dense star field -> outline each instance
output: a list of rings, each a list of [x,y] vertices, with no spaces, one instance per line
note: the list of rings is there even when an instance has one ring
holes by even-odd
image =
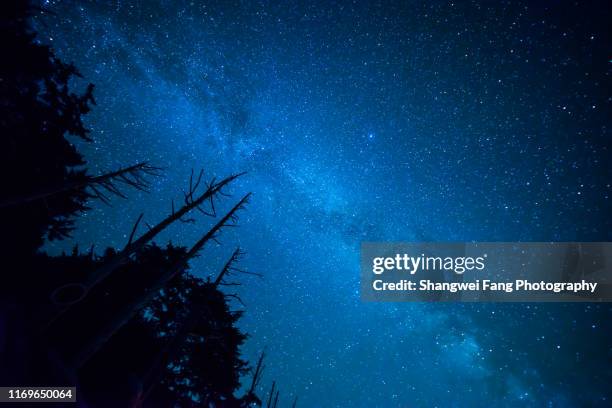
[[[240,292],[247,309],[241,325],[251,336],[244,350],[251,363],[265,346],[269,355],[263,386],[277,380],[282,407],[299,395],[299,406],[507,406],[610,406],[612,374],[612,308],[607,304],[366,304],[359,299],[359,246],[362,241],[607,241],[612,239],[610,141],[612,44],[608,25],[612,19],[609,4],[594,2],[425,2],[222,2],[144,1],[46,1],[35,19],[41,42],[52,45],[61,59],[75,63],[87,82],[94,82],[97,105],[85,119],[96,142],[80,146],[95,174],[144,160],[167,169],[149,194],[131,192],[129,200],[115,199],[110,207],[98,202],[80,221],[72,241],[48,245],[54,253],[78,243],[82,247],[123,246],[140,211],[151,224],[170,212],[171,199],[180,200],[192,168],[203,168],[208,177],[248,171],[234,186],[234,196],[252,190],[254,199],[240,218],[241,228],[224,232],[220,248],[208,248],[192,265],[202,277],[216,272],[238,243],[249,253],[241,266],[266,275],[263,280],[245,276]],[[211,222],[203,217],[196,225],[177,225],[162,237],[178,244],[191,245]]]

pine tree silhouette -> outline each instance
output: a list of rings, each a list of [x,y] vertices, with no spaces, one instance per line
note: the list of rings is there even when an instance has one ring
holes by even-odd
[[[218,214],[216,203],[227,195],[223,192],[241,173],[202,186],[202,171],[195,178],[192,172],[183,205],[177,209],[172,202],[169,215],[142,233],[138,233],[143,214],[136,220],[124,249],[109,248],[99,257],[92,249],[82,253],[76,245],[71,255],[51,256],[39,251],[45,239],[65,239],[69,236],[79,215],[88,209],[86,201],[94,199],[109,202],[113,196],[125,198],[123,188],[148,189],[148,177],[158,176],[161,170],[147,163],[140,163],[98,176],[89,175],[82,156],[68,137],[91,141],[89,133],[81,119],[94,104],[92,84],[80,96],[69,89],[69,80],[79,74],[74,66],[60,61],[49,47],[38,42],[29,22],[33,8],[25,2],[10,2],[0,4],[0,53],[5,57],[0,68],[1,134],[0,157],[0,224],[4,238],[0,249],[5,265],[0,293],[0,384],[28,386],[41,385],[77,385],[81,403],[89,407],[128,406],[207,406],[247,407],[262,404],[256,394],[263,370],[263,353],[256,366],[249,390],[241,397],[235,397],[242,376],[250,372],[249,364],[240,356],[240,347],[248,337],[235,326],[243,312],[230,310],[230,299],[241,299],[234,293],[225,293],[222,288],[239,284],[228,280],[246,272],[236,267],[242,252],[237,248],[214,280],[203,280],[190,271],[189,262],[208,244],[215,241],[224,228],[235,224],[250,195],[245,195],[226,213]],[[160,247],[153,241],[159,233],[175,222],[193,223],[192,213],[199,213],[212,224],[191,247],[168,245]]]
[[[51,186],[61,186],[67,183],[80,183],[86,181],[85,171],[79,167],[84,164],[83,158],[66,138],[67,133],[83,140],[90,140],[87,129],[83,126],[81,116],[88,112],[93,101],[93,85],[89,85],[81,96],[69,91],[68,83],[71,78],[79,75],[74,66],[62,62],[56,58],[50,48],[37,42],[28,22],[32,9],[26,2],[10,1],[1,4],[0,46],[2,50],[3,62],[0,67],[1,120],[3,131],[0,152],[1,202],[6,202],[47,189]],[[67,236],[73,227],[73,217],[85,208],[86,194],[79,189],[61,192],[20,206],[11,206],[3,210],[0,220],[3,230],[9,232],[11,239],[2,247],[6,251],[28,254],[40,247],[45,236],[54,239]]]

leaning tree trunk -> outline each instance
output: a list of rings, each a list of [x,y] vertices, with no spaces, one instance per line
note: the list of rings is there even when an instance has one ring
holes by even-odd
[[[88,342],[81,347],[74,355],[72,363],[77,367],[81,367],[122,327],[140,310],[155,297],[162,288],[173,278],[187,267],[188,263],[201,249],[205,244],[216,236],[216,235],[228,222],[236,219],[236,214],[247,202],[250,196],[250,192],[242,198],[229,212],[198,241],[192,247],[183,258],[179,261],[157,280],[146,292],[129,303],[119,315],[104,326],[102,330]]]

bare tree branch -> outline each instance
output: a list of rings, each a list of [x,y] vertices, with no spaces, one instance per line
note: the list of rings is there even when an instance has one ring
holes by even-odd
[[[246,307],[246,305],[238,295],[234,293],[230,294],[226,294],[223,296],[230,298],[232,298],[236,300],[244,307]]]
[[[279,397],[279,390],[277,390],[275,396],[274,401],[272,407],[273,408],[277,408]]]
[[[129,237],[128,242],[126,245],[127,246],[131,245],[135,234],[137,230],[138,226],[144,215],[144,213],[141,213],[138,218],[133,227],[131,233]]]
[[[74,362],[77,367],[81,367],[85,363],[122,327],[140,310],[157,295],[162,288],[173,278],[184,270],[188,265],[189,260],[196,256],[205,244],[209,241],[229,222],[233,222],[236,218],[236,213],[243,208],[252,193],[248,193],[220,220],[199,240],[195,243],[189,251],[151,286],[144,294],[135,299],[125,307],[123,311],[114,319],[104,326],[100,333],[95,336],[76,353]]]
[[[110,259],[96,271],[92,275],[88,281],[83,284],[87,292],[103,280],[114,270],[119,266],[126,262],[130,255],[141,249],[161,232],[177,220],[181,220],[184,215],[195,208],[202,203],[210,199],[219,192],[223,188],[244,173],[240,173],[228,177],[215,184],[209,186],[209,188],[196,199],[185,205],[154,226],[144,223],[148,227],[148,231],[135,241],[130,241],[125,248]],[[61,291],[61,287],[54,291],[54,293]],[[53,295],[51,301],[55,301]],[[72,283],[68,286],[75,286]],[[80,296],[79,300],[84,298]]]
[[[276,384],[275,381],[273,381],[268,401],[266,407],[267,408],[271,408],[272,403],[272,399],[274,394]]]
[[[257,386],[258,386],[265,367],[263,363],[265,356],[265,349],[260,355],[256,367],[249,390],[247,394],[249,394],[253,395]]]
[[[243,274],[257,276],[261,278],[263,275],[253,272],[246,271],[238,268],[233,265],[240,260],[240,259],[245,253],[238,247],[232,254],[224,266],[222,270],[214,282],[214,286],[240,286],[240,283],[227,283],[223,280],[228,276],[239,274]],[[230,227],[235,225],[228,224],[227,227]]]
[[[144,162],[137,164],[95,177],[88,176],[82,181],[74,182],[70,182],[25,196],[10,198],[0,202],[0,208],[25,204],[55,195],[73,190],[84,190],[90,198],[95,198],[100,200],[106,204],[110,204],[109,197],[104,192],[124,198],[127,198],[119,189],[117,184],[123,184],[143,191],[147,191],[150,185],[142,176],[144,175],[158,177],[162,169]]]
[[[215,286],[217,286],[223,282],[224,275],[228,273],[234,263],[238,261],[239,259],[243,254],[240,249],[240,247],[237,247],[232,254],[228,260],[220,273],[216,279],[214,283]]]

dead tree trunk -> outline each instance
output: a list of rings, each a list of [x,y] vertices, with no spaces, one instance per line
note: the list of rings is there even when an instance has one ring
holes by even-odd
[[[267,403],[266,408],[271,408],[272,404],[272,401],[275,390],[276,383],[273,380],[271,389]]]
[[[200,182],[201,173],[195,186],[191,179],[189,192],[185,194],[185,205],[177,211],[172,210],[172,213],[158,224],[152,227],[137,240],[132,242],[132,240],[142,216],[139,217],[131,232],[130,238],[125,248],[110,259],[101,267],[92,274],[90,278],[83,283],[72,283],[61,286],[54,291],[51,295],[51,300],[63,306],[61,310],[48,320],[45,328],[49,327],[65,313],[70,307],[84,299],[93,288],[107,277],[116,269],[127,261],[131,255],[141,249],[161,232],[176,221],[181,220],[184,215],[195,209],[207,214],[200,206],[209,201],[214,215],[214,199],[216,195],[222,193],[222,189],[244,173],[233,175],[226,178],[217,183],[211,182],[206,191],[197,198],[193,200],[193,196]],[[68,291],[74,289],[75,287],[81,290],[81,294],[70,303],[64,304],[57,302],[56,299],[61,299],[63,291]]]
[[[141,309],[157,295],[159,291],[173,278],[184,270],[188,266],[188,262],[198,253],[205,244],[216,236],[219,231],[231,221],[237,221],[236,214],[247,202],[251,194],[249,193],[242,198],[225,216],[198,241],[192,247],[183,258],[179,261],[141,296],[137,298],[126,306],[122,312],[115,318],[105,325],[103,330],[77,351],[73,362],[76,367],[81,367],[122,327]]]
[[[247,395],[254,395],[255,393],[255,389],[258,385],[261,379],[263,372],[264,367],[263,363],[265,356],[265,352],[262,352],[258,360],[251,384],[248,391]]]
[[[216,287],[220,285],[223,281],[223,279],[228,272],[229,272],[232,267],[232,264],[238,260],[241,255],[241,252],[239,246],[232,254],[228,261],[226,263],[214,282],[214,286]]]
[[[273,408],[277,408],[279,397],[279,390],[277,390],[275,396],[274,401],[272,407]]]

